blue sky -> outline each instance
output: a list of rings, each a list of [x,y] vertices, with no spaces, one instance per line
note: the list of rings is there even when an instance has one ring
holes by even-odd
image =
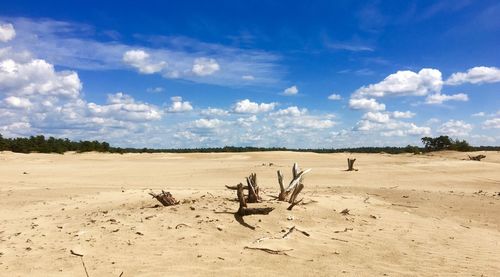
[[[500,2],[460,0],[456,1],[271,1],[52,1],[45,2],[21,1],[0,3],[0,133],[8,137],[41,134],[78,139],[106,140],[115,145],[139,147],[276,146],[318,148],[420,144],[420,137],[444,134],[469,141],[475,145],[500,145]]]

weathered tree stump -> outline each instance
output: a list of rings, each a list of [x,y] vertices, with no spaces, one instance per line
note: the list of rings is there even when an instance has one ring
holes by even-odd
[[[170,206],[179,204],[179,201],[176,201],[176,200],[172,195],[170,192],[165,192],[163,189],[162,192],[158,194],[156,194],[153,192],[149,192],[149,195],[156,199],[162,204],[165,206]]]
[[[288,211],[303,200],[295,201],[298,195],[304,187],[303,183],[302,185],[303,176],[312,169],[303,170],[305,171],[300,171],[298,164],[294,163],[292,170],[292,179],[289,185],[285,188],[283,184],[283,174],[279,169],[277,172],[278,177],[278,181],[280,188],[280,192],[278,196],[278,201],[284,201],[292,204],[288,207]]]
[[[247,184],[248,193],[247,202],[250,203],[256,203],[261,202],[262,199],[259,195],[260,190],[258,185],[257,184],[257,177],[256,173],[251,173],[249,177],[246,178]]]
[[[347,160],[348,164],[348,169],[345,171],[357,171],[359,170],[354,168],[354,163],[356,160],[357,159],[352,159],[348,158]]]
[[[468,155],[470,161],[471,160],[480,161],[485,158],[486,158],[486,156],[481,154],[480,155],[474,156],[472,156]]]
[[[243,216],[255,214],[262,214],[266,215],[270,213],[270,212],[275,209],[271,207],[262,207],[250,208],[247,206],[247,202],[244,195],[243,190],[243,184],[241,183],[237,185],[237,195],[239,202],[239,208],[237,214],[241,216]]]

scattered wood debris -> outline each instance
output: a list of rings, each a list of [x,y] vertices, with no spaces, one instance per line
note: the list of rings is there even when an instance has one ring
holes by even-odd
[[[347,209],[342,210],[340,213],[340,214],[345,215],[350,215],[350,210],[346,208]]]
[[[158,200],[164,206],[170,206],[179,204],[179,201],[178,201],[174,198],[170,192],[165,192],[163,189],[162,192],[158,194],[156,194],[153,192],[149,192],[149,195]]]
[[[344,228],[344,230],[340,231],[336,230],[338,231],[334,231],[334,233],[339,233],[344,232],[351,231],[354,229],[352,228],[346,228],[348,227]]]

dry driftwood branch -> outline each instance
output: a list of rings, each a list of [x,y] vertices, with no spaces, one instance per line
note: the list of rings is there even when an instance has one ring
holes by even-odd
[[[472,156],[468,155],[470,161],[471,160],[480,161],[485,158],[486,158],[486,156],[481,154],[482,155]]]
[[[288,210],[290,210],[291,211],[295,205],[296,205],[302,202],[303,200],[304,199],[299,199],[301,200],[292,203],[287,209]]]
[[[247,207],[247,202],[244,195],[243,190],[243,184],[241,183],[239,184],[238,185],[237,195],[240,205],[237,214],[241,216],[243,216],[255,214],[264,214],[266,215],[270,213],[270,212],[275,209],[271,207],[261,207],[251,208]]]
[[[163,189],[162,192],[158,194],[156,194],[153,192],[149,192],[149,195],[156,199],[162,204],[165,206],[170,206],[179,204],[179,201],[176,201],[176,200],[172,195],[170,192],[165,192]]]
[[[352,159],[348,158],[347,160],[348,164],[348,169],[345,171],[357,171],[359,170],[354,168],[354,163],[356,160],[357,159]]]
[[[237,185],[231,186],[229,185],[224,186],[228,189],[233,190],[237,190]],[[249,188],[247,187],[243,187],[244,190],[246,190]]]

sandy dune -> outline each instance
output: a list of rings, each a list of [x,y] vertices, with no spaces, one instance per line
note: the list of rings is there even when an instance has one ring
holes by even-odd
[[[0,276],[86,276],[81,258],[71,254],[71,250],[82,255],[90,276],[140,276],[240,276],[451,276],[500,276],[500,152],[485,152],[487,158],[480,162],[462,160],[467,154],[448,152],[423,155],[355,154],[358,172],[346,172],[348,154],[322,154],[283,152],[204,154],[69,154],[61,155],[33,154],[26,155],[3,152],[0,157]],[[267,216],[246,216],[242,225],[233,214],[238,208],[234,191],[227,190],[223,185],[235,185],[251,172],[256,172],[267,205],[277,208]],[[296,206],[293,211],[286,211],[287,204],[274,201],[269,195],[277,195],[278,188],[276,170],[282,169],[288,182],[293,162],[298,162],[301,167],[314,169],[305,179],[304,204]],[[173,207],[154,207],[158,203],[147,194],[149,189],[170,191],[183,204]],[[282,251],[280,256],[253,248],[265,248]],[[283,239],[287,231],[294,226],[296,230]],[[351,210],[347,216],[339,213],[345,208]]]

